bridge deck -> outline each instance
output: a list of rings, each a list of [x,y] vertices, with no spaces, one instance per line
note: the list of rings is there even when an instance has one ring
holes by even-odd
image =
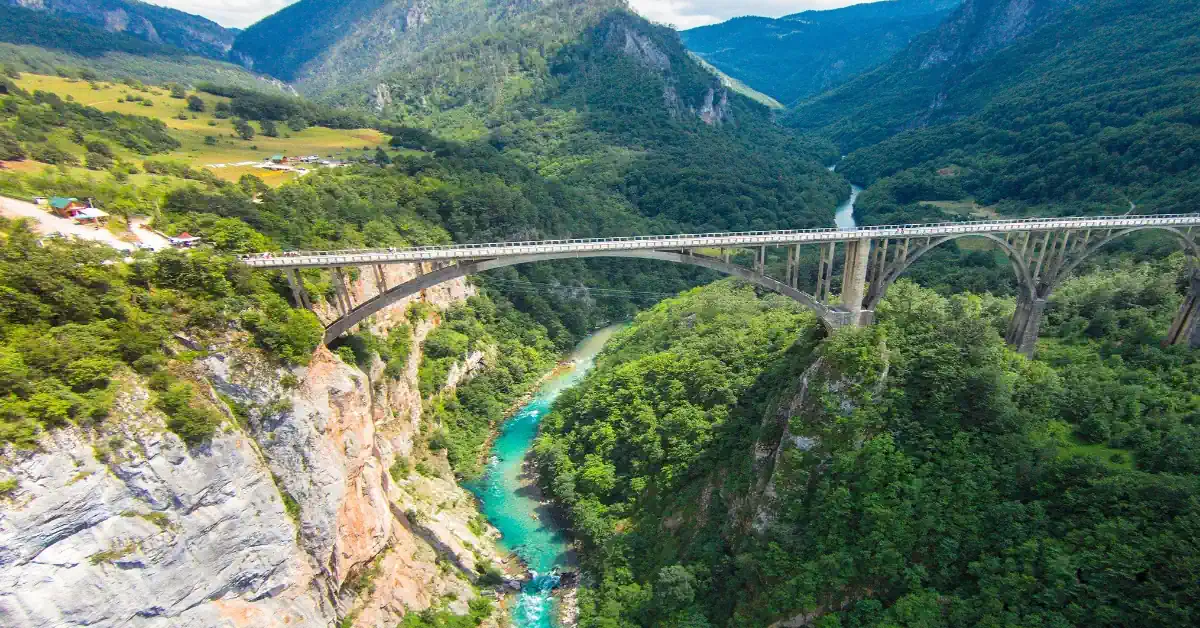
[[[246,266],[266,268],[328,267],[443,260],[471,260],[523,255],[608,252],[642,250],[669,250],[707,248],[730,248],[853,241],[866,238],[918,238],[960,234],[988,234],[1092,229],[1096,230],[1159,227],[1189,228],[1200,225],[1200,213],[1184,214],[1106,217],[1045,218],[928,224],[914,224],[860,227],[855,229],[822,229],[693,234],[445,245],[394,249],[364,249],[329,251],[314,251],[244,255],[239,258]]]

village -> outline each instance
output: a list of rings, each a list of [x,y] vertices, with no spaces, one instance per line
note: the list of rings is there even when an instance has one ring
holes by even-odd
[[[252,167],[270,171],[293,172],[298,176],[304,176],[317,167],[341,167],[347,165],[345,161],[329,158],[322,158],[318,155],[314,155],[290,157],[282,154],[276,154],[259,161],[248,161],[232,163],[223,163],[207,164],[206,168],[219,169],[230,167]]]

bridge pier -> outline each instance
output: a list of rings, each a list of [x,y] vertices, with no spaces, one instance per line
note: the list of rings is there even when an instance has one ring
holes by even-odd
[[[1200,348],[1200,271],[1195,271],[1191,277],[1189,290],[1170,328],[1164,344],[1174,345],[1187,343],[1190,348]]]
[[[289,269],[285,269],[284,272],[290,286],[296,306],[311,310],[312,306],[307,293],[304,288],[299,269],[293,268]]]
[[[847,242],[842,288],[842,306],[851,313],[851,323],[857,326],[863,324],[862,318],[863,304],[868,269],[871,250],[871,239],[864,238]]]
[[[352,300],[350,296],[345,276],[341,267],[334,267],[333,272],[336,305],[343,315],[351,311],[353,308]]]
[[[1047,303],[1046,299],[1041,298],[1029,299],[1025,297],[1020,297],[1005,338],[1006,342],[1022,354],[1032,357],[1040,329],[1041,320]]]

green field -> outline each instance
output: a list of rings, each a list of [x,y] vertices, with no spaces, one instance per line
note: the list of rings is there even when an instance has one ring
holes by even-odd
[[[388,139],[383,133],[373,129],[346,130],[311,127],[297,132],[279,123],[279,137],[273,138],[257,134],[252,140],[243,140],[236,136],[231,119],[217,119],[213,114],[216,103],[230,99],[197,92],[206,105],[206,112],[188,112],[185,99],[171,98],[166,88],[149,86],[140,90],[121,83],[94,82],[45,75],[23,74],[15,83],[27,91],[43,90],[101,110],[148,117],[162,120],[182,144],[181,149],[153,157],[182,160],[194,167],[207,168],[222,179],[235,180],[243,174],[252,173],[272,185],[278,185],[294,177],[292,173],[270,171],[249,167],[213,167],[223,164],[261,160],[274,154],[347,157],[361,154],[364,148],[373,151]],[[51,141],[64,150],[83,156],[83,148],[63,137],[52,136]],[[139,161],[143,156],[115,147],[119,157]],[[151,105],[126,99],[131,96],[150,99]],[[41,167],[35,163],[17,167],[23,169]],[[208,136],[215,137],[216,145],[205,143]],[[261,125],[252,121],[255,130],[261,132]]]

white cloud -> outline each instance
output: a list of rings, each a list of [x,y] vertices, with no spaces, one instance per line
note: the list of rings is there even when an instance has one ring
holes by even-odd
[[[683,29],[720,22],[737,16],[752,15],[775,17],[810,9],[828,9],[875,0],[630,0],[631,6],[640,14],[650,20]],[[226,27],[244,28],[264,17],[281,9],[296,0],[149,0],[153,3],[204,16]]]
[[[744,0],[740,2],[732,2],[728,0],[630,0],[631,6],[641,15],[652,21],[684,29],[721,22],[734,17],[749,15],[776,17],[811,9],[829,9],[879,0]]]
[[[152,3],[203,16],[224,26],[234,28],[244,28],[265,17],[291,4],[297,0],[147,0]]]

